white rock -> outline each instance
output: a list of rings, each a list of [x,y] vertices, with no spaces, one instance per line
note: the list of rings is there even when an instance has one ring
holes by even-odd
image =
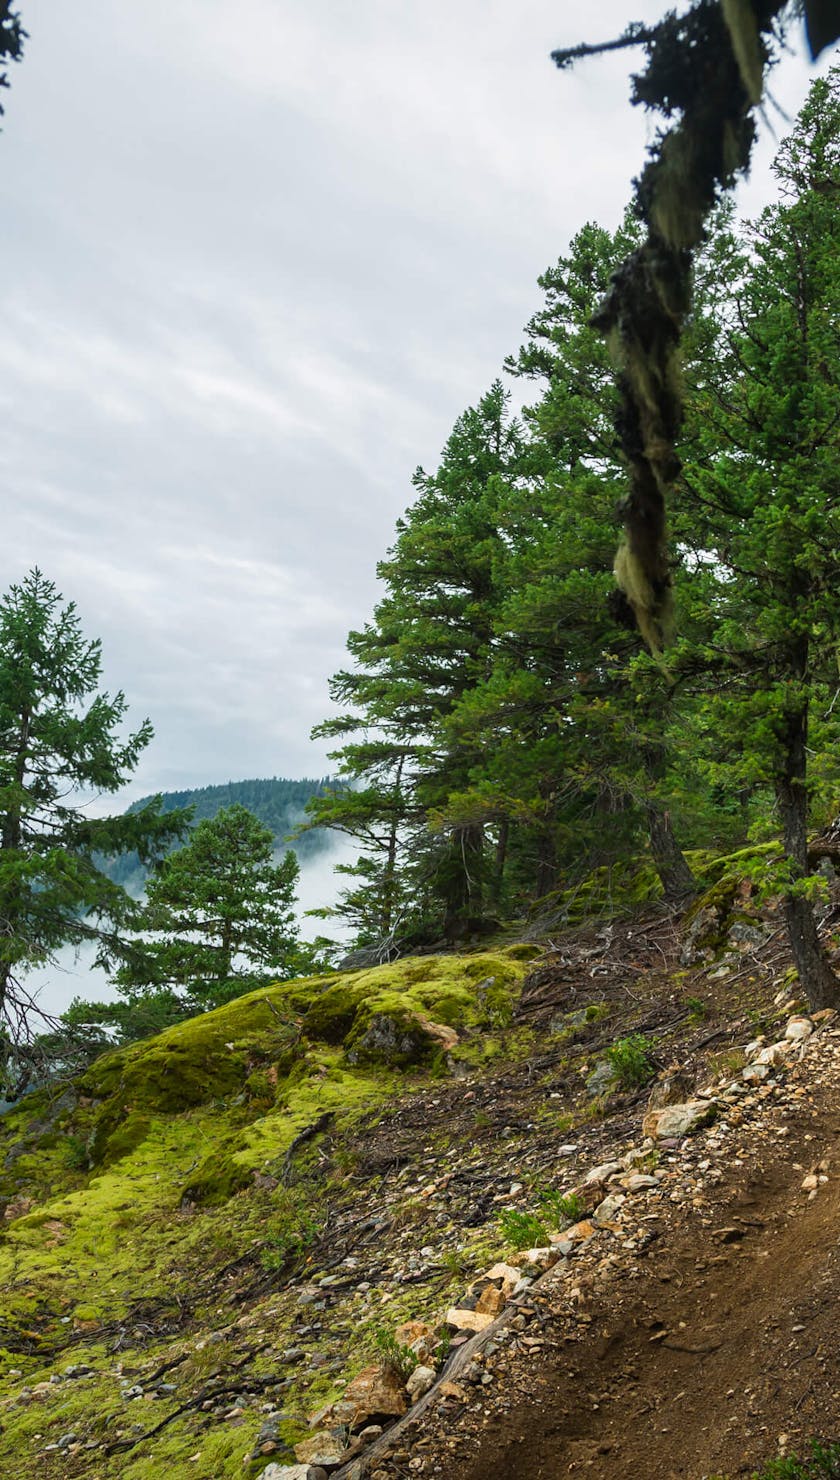
[[[654,1175],[639,1173],[633,1173],[625,1179],[623,1184],[629,1192],[634,1193],[659,1186],[661,1179]]]
[[[521,1269],[501,1262],[493,1265],[483,1274],[482,1279],[493,1282],[497,1280],[502,1280],[502,1292],[508,1296],[521,1278]]]
[[[761,1083],[770,1077],[770,1069],[766,1063],[755,1062],[747,1065],[742,1071],[742,1079],[747,1083]]]
[[[756,1063],[774,1066],[782,1063],[790,1051],[791,1045],[789,1041],[782,1040],[766,1047],[761,1050],[756,1059]]]
[[[284,1465],[273,1463],[261,1472],[260,1480],[311,1480],[316,1475],[317,1471],[307,1463]]]
[[[596,1209],[594,1215],[595,1219],[602,1222],[611,1222],[616,1216],[626,1200],[625,1194],[612,1194],[603,1199]]]
[[[589,1186],[598,1183],[606,1183],[610,1177],[620,1172],[624,1169],[621,1162],[611,1161],[599,1165],[588,1172],[584,1179],[584,1185]]]
[[[406,1383],[406,1388],[412,1401],[415,1402],[429,1391],[435,1382],[436,1374],[433,1368],[423,1365],[419,1365],[411,1373]]]
[[[794,1016],[789,1020],[785,1032],[785,1038],[790,1041],[794,1042],[801,1041],[810,1036],[813,1031],[813,1026],[809,1019],[803,1016]]]
[[[717,1107],[714,1101],[702,1101],[697,1100],[678,1105],[670,1105],[658,1110],[649,1111],[643,1122],[643,1129],[646,1135],[651,1135],[658,1139],[680,1139],[693,1133],[713,1120],[717,1112]]]
[[[492,1315],[471,1310],[456,1308],[450,1308],[446,1315],[446,1323],[460,1330],[466,1330],[476,1332],[482,1331],[492,1324],[494,1319]]]

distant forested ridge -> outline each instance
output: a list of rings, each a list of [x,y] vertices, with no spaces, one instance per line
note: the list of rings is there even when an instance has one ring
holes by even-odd
[[[291,835],[305,817],[307,803],[314,798],[325,797],[331,792],[343,790],[346,784],[328,777],[294,779],[275,777],[228,782],[199,788],[165,792],[161,794],[162,810],[166,812],[185,807],[194,807],[193,824],[213,817],[221,810],[237,803],[245,807],[272,831],[278,851],[291,846],[302,862],[332,845],[332,841],[325,829],[314,829],[291,841]],[[148,872],[135,853],[131,853],[109,861],[104,866],[108,876],[134,894],[142,893]],[[133,803],[128,812],[137,812],[151,801],[153,797],[144,797]]]

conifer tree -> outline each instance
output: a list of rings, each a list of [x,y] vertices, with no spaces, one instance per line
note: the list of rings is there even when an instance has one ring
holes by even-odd
[[[707,567],[714,567],[714,641],[683,652],[675,666],[690,678],[692,668],[706,672],[708,727],[729,738],[729,770],[736,785],[769,787],[775,798],[785,848],[785,909],[794,960],[813,1007],[840,1001],[840,986],[817,938],[808,865],[809,800],[815,782],[813,755],[834,750],[840,737],[834,703],[840,622],[840,250],[840,68],[827,78],[816,81],[790,137],[782,144],[775,165],[781,200],[765,210],[748,234],[744,248],[729,236],[718,244],[718,258],[733,286],[728,309],[717,309],[717,328],[706,332],[710,357],[697,392],[680,527],[690,521]]]
[[[300,870],[292,851],[275,863],[273,833],[241,805],[236,804],[197,824],[185,846],[166,856],[148,882],[142,922],[149,935],[129,942],[114,980],[130,999],[163,993],[167,1000],[175,993],[187,1011],[205,1010],[250,990],[269,975],[281,979],[293,975],[298,965],[295,889]]]
[[[94,942],[103,965],[113,956],[122,932],[134,922],[135,904],[101,869],[102,859],[132,851],[151,862],[185,831],[188,816],[182,809],[163,815],[155,798],[136,812],[119,816],[96,816],[91,799],[120,789],[133,772],[154,731],[148,721],[122,740],[119,735],[128,708],[122,692],[112,696],[100,691],[101,643],[85,638],[75,604],[65,602],[53,583],[35,569],[0,598],[0,1017],[5,1017],[6,1050],[24,1052],[37,1012],[25,989],[25,973],[32,967],[44,965],[61,946]]]

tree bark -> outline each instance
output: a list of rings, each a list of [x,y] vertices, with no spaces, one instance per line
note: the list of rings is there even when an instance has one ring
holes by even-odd
[[[509,838],[509,823],[507,819],[503,819],[499,824],[494,856],[491,890],[491,901],[494,909],[498,910],[501,904]]]
[[[806,769],[808,716],[807,703],[789,715],[785,738],[785,753],[783,773],[777,783],[776,796],[783,828],[784,847],[794,881],[806,877],[808,870]],[[783,899],[783,908],[793,959],[811,1010],[840,1006],[840,980],[835,974],[820,942],[812,902],[799,893],[788,893]]]
[[[663,888],[665,901],[677,903],[683,901],[697,892],[697,886],[693,874],[673,832],[669,812],[661,809],[650,801],[645,806],[652,859]]]

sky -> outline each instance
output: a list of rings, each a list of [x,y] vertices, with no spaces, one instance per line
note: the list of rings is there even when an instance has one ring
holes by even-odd
[[[375,567],[390,543],[417,464],[433,469],[455,418],[487,390],[541,299],[536,280],[588,218],[616,226],[654,125],[628,102],[628,75],[638,54],[619,53],[559,74],[548,59],[552,47],[614,36],[630,21],[658,19],[666,0],[604,0],[593,8],[558,0],[171,0],[125,5],[109,0],[19,0],[29,39],[23,64],[13,68],[0,141],[3,228],[0,291],[0,470],[5,504],[0,579],[4,590],[36,564],[78,608],[86,635],[102,637],[106,686],[123,689],[136,722],[149,715],[157,733],[122,801],[153,791],[256,776],[325,774],[326,745],[309,741],[310,728],[331,713],[327,679],[343,664],[346,633],[369,618],[377,595]],[[752,213],[770,196],[768,163],[786,120],[771,109],[742,204]],[[802,103],[811,73],[802,55],[786,57],[772,88],[789,115]]]

